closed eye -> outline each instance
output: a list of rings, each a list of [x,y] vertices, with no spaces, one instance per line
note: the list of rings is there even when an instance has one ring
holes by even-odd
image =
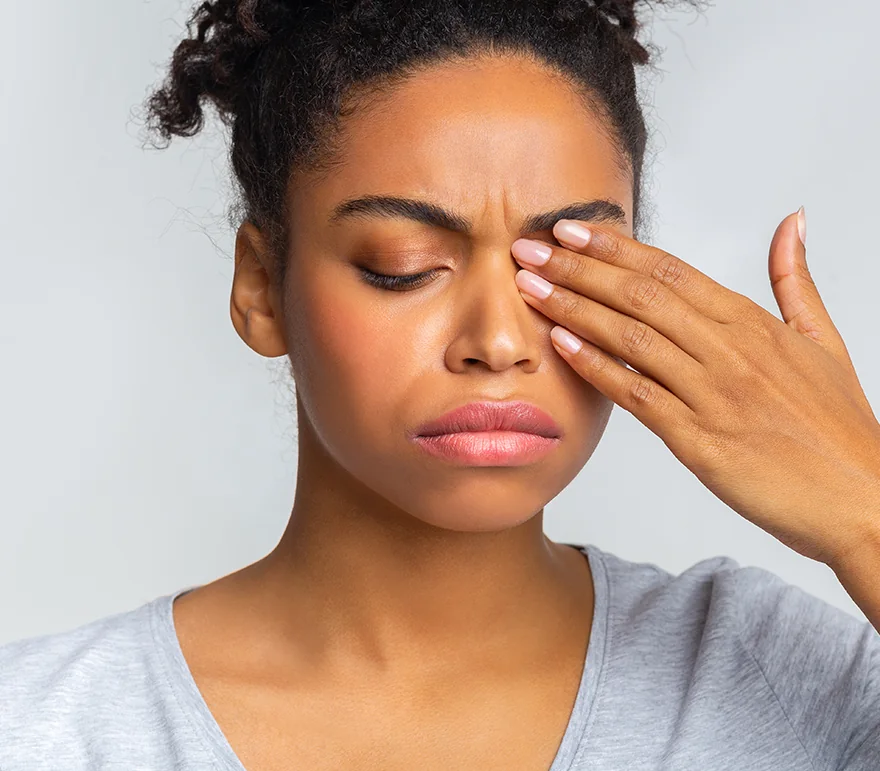
[[[435,273],[439,273],[439,269],[433,269],[428,271],[415,274],[403,275],[389,275],[377,273],[361,267],[360,270],[365,281],[371,285],[384,290],[397,291],[405,291],[415,289],[427,283]]]
[[[410,291],[421,287],[427,284],[435,273],[439,273],[442,269],[435,269],[415,274],[393,275],[377,273],[361,266],[357,266],[364,281],[370,285],[380,289],[392,291]],[[560,245],[554,236],[551,228],[529,234],[533,237],[546,236],[546,240],[555,245]]]

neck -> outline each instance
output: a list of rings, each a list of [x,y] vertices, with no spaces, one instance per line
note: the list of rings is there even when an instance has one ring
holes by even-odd
[[[271,619],[283,639],[301,639],[306,633],[308,649],[323,659],[357,659],[361,665],[401,669],[424,666],[426,650],[434,661],[460,659],[464,640],[468,657],[525,657],[554,650],[555,640],[568,646],[592,619],[592,582],[586,558],[571,548],[553,543],[543,534],[543,509],[520,525],[498,532],[463,532],[434,527],[400,510],[368,489],[333,463],[317,462],[315,448],[301,440],[296,494],[290,520],[277,546],[265,558],[236,574],[254,612]]]

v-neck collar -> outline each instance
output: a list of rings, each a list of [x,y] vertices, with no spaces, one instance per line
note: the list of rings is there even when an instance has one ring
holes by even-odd
[[[154,599],[151,604],[150,622],[155,648],[168,677],[169,686],[195,732],[225,771],[247,771],[235,753],[209,709],[194,679],[181,649],[174,625],[173,600],[199,587],[194,585]],[[585,742],[593,717],[605,661],[609,623],[610,589],[607,571],[601,551],[594,545],[564,544],[578,549],[587,556],[594,587],[594,606],[590,637],[577,694],[570,717],[555,757],[547,771],[570,771]]]

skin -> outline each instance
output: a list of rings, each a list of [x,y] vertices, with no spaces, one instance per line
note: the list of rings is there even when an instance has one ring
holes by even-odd
[[[272,257],[258,228],[245,222],[237,234],[230,317],[244,342],[263,357],[288,356],[297,388],[299,447],[296,493],[289,522],[276,548],[259,561],[178,598],[173,615],[183,654],[213,715],[246,768],[399,768],[548,768],[556,754],[577,693],[593,615],[593,582],[584,555],[543,535],[543,509],[586,465],[604,431],[614,404],[573,370],[554,348],[548,333],[554,323],[524,300],[514,280],[519,268],[510,247],[522,235],[553,242],[552,230],[525,232],[524,218],[577,201],[604,198],[618,202],[627,216],[617,231],[632,236],[632,185],[618,169],[614,149],[598,119],[566,83],[548,69],[527,59],[498,56],[431,66],[345,119],[340,166],[324,177],[295,175],[290,190],[291,241],[285,286],[272,285]],[[407,439],[407,432],[455,407],[481,399],[524,399],[547,411],[565,432],[556,450],[535,464],[514,467],[460,467],[429,456]],[[329,215],[341,201],[368,193],[426,199],[472,220],[470,235],[397,217],[359,217],[332,223]],[[382,290],[363,281],[358,265],[386,274],[410,274],[440,268],[422,287],[404,291]]]

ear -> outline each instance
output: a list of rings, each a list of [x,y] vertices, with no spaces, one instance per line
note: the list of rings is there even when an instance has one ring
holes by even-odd
[[[277,357],[287,354],[287,346],[284,335],[283,320],[277,289],[272,284],[270,278],[273,262],[267,239],[254,223],[245,220],[238,229],[235,242],[235,267],[230,302],[230,312],[233,325],[241,338],[251,349],[265,357]]]

